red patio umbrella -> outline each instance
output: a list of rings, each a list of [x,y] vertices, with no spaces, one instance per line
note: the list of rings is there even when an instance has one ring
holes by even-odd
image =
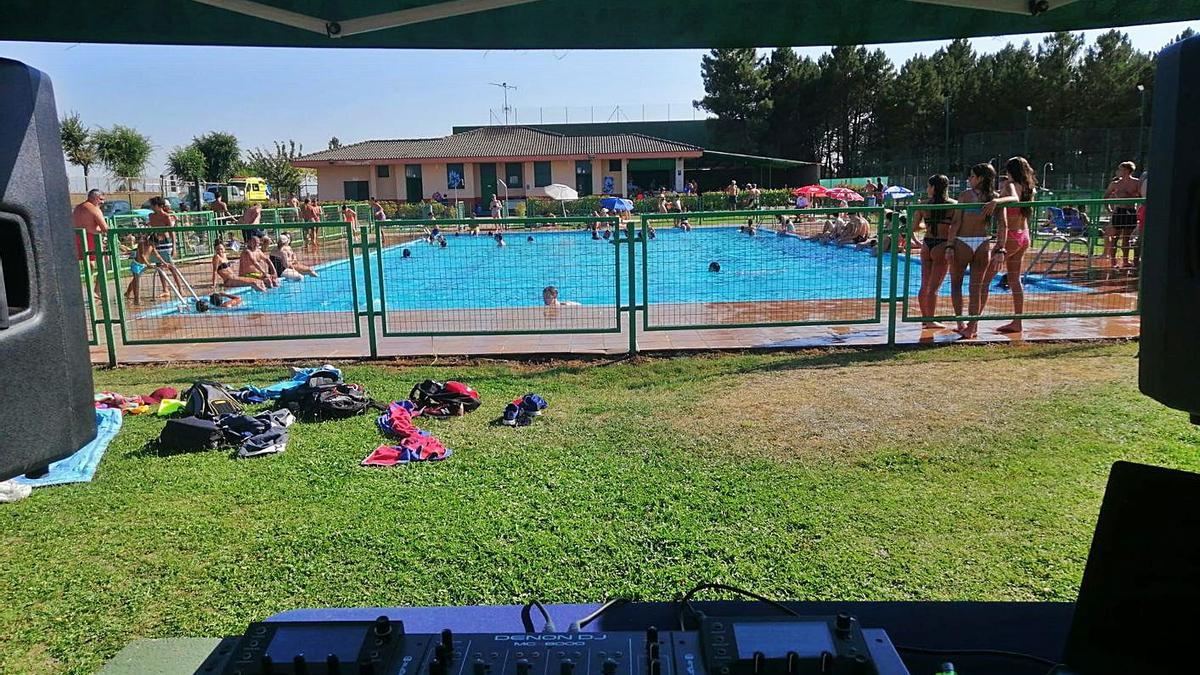
[[[792,192],[793,196],[803,196],[811,198],[825,196],[828,191],[825,187],[816,184],[796,188]]]
[[[864,197],[856,191],[846,188],[840,187],[836,187],[828,190],[825,195],[826,198],[844,200],[848,202],[853,202],[864,201]]]

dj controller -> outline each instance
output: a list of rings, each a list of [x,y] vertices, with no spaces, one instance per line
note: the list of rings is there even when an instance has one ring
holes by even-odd
[[[586,632],[580,630],[506,633],[459,633],[446,628],[438,633],[408,633],[403,621],[381,616],[372,621],[272,621],[252,623],[244,634],[210,656],[197,672],[230,675],[899,675],[908,673],[895,654],[882,631],[864,631],[856,618],[845,613],[832,616],[792,617],[700,617],[697,630],[675,631],[651,627],[638,631]]]

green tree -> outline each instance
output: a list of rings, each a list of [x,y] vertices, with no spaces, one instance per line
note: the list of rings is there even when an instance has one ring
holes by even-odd
[[[765,65],[765,73],[771,105],[767,117],[764,137],[759,144],[764,150],[781,157],[810,160],[821,155],[818,149],[819,141],[820,108],[810,105],[820,80],[820,70],[815,61],[808,57],[800,58],[793,48],[783,47],[773,51]]]
[[[771,105],[765,74],[762,68],[763,60],[757,56],[754,48],[715,49],[702,58],[701,72],[706,94],[702,99],[692,102],[695,107],[715,114],[717,118],[713,122],[714,139],[719,147],[736,152],[754,152],[758,150],[759,141],[765,128]]]
[[[292,161],[303,153],[303,148],[292,139],[286,142],[274,141],[274,151],[257,148],[248,152],[248,170],[255,175],[264,178],[272,188],[273,196],[280,200],[286,195],[298,195],[303,177],[302,171],[293,165]]]
[[[196,195],[201,195],[203,191],[200,183],[205,173],[205,159],[203,154],[193,146],[177,147],[167,156],[167,165],[169,172],[175,176],[186,180],[193,184]],[[195,207],[199,209],[199,204]]]
[[[1009,89],[1015,98],[1028,97],[1021,109],[1027,105],[1033,108],[1031,119],[1033,126],[1055,128],[1075,125],[1081,112],[1078,99],[1079,56],[1085,40],[1083,35],[1059,31],[1045,37],[1039,45],[1036,60],[1037,75],[1034,89],[1025,91]],[[1007,121],[1011,129],[1020,129],[1025,127],[1024,117]]]
[[[225,132],[211,132],[194,138],[191,145],[203,155],[205,162],[205,181],[223,183],[228,181],[230,177],[234,176],[240,167],[240,150],[237,138],[232,134]]]
[[[1150,56],[1134,49],[1127,35],[1119,31],[1111,30],[1097,37],[1096,42],[1088,48],[1081,62],[1078,95],[1081,106],[1078,116],[1080,125],[1087,127],[1134,127],[1138,125],[1142,93],[1136,88],[1139,84],[1146,88],[1145,95],[1149,99],[1150,91],[1146,77],[1153,64]]]
[[[121,125],[114,125],[111,129],[99,129],[93,135],[96,145],[97,156],[114,177],[119,180],[123,189],[132,189],[133,179],[140,177],[143,173],[153,147],[149,138],[132,128]]]
[[[836,46],[817,60],[822,72],[817,100],[823,109],[823,122],[825,150],[825,163],[840,176],[850,175],[861,169],[873,170],[875,162],[868,160],[872,143],[882,139],[878,125],[880,92],[889,91],[893,86],[895,75],[893,66],[881,49],[869,53],[865,47],[854,45]]]
[[[68,162],[81,167],[83,171],[85,192],[90,189],[90,170],[99,160],[95,141],[90,131],[84,126],[78,113],[73,112],[61,121],[60,130],[60,136],[64,154]]]

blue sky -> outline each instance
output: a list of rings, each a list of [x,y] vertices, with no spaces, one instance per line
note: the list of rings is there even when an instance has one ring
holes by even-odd
[[[308,151],[324,149],[331,135],[346,143],[367,139],[444,135],[456,124],[489,123],[489,111],[502,108],[502,91],[488,83],[505,81],[519,87],[509,95],[519,121],[535,121],[538,105],[560,118],[565,105],[572,120],[585,121],[594,105],[596,121],[604,121],[618,104],[625,118],[640,119],[642,103],[647,105],[647,117],[663,119],[670,103],[673,118],[691,118],[690,102],[704,95],[699,69],[702,50],[622,51],[475,51],[237,48],[28,43],[0,43],[0,56],[17,59],[47,72],[54,82],[59,112],[78,111],[89,126],[130,125],[149,135],[157,148],[146,174],[157,175],[169,150],[208,130],[235,132],[244,147],[269,146],[273,140],[296,139]],[[1136,48],[1155,51],[1188,26],[1200,31],[1200,21],[1127,28]],[[944,41],[881,46],[897,65],[915,54],[935,51]],[[990,52],[1027,38],[1037,43],[1041,35],[973,39],[977,51]],[[798,50],[815,57],[826,49],[817,47]],[[1101,31],[1088,31],[1089,42]]]

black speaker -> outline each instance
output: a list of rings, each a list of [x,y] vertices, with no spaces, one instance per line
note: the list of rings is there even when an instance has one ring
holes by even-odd
[[[1189,412],[1193,423],[1200,424],[1200,164],[1200,38],[1191,38],[1165,49],[1158,57],[1153,104],[1153,139],[1148,167],[1152,179],[1149,183],[1142,259],[1140,391],[1168,406]]]
[[[0,304],[0,480],[42,469],[53,461],[71,455],[96,436],[91,370],[86,335],[80,270],[75,253],[67,180],[52,87],[47,75],[16,61],[0,58]]]

